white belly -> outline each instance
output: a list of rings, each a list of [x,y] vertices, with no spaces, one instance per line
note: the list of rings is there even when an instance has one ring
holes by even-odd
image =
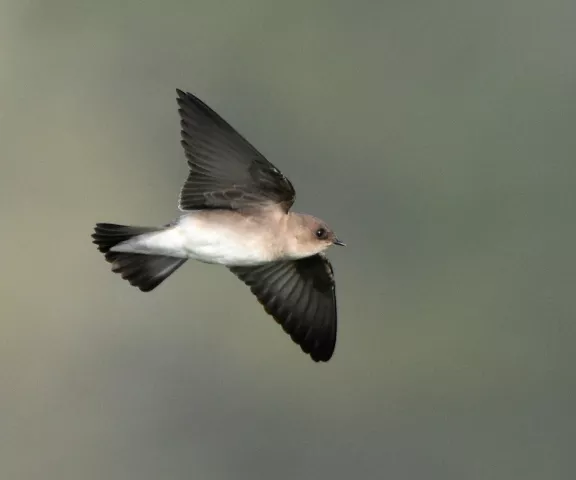
[[[208,226],[193,217],[183,217],[179,224],[175,227],[183,241],[182,245],[188,257],[204,262],[234,266],[256,265],[270,261],[270,254],[260,235],[251,235],[244,232],[238,232],[228,226],[215,224]]]
[[[258,265],[273,260],[271,247],[261,234],[257,235],[245,229],[236,230],[228,224],[213,222],[208,223],[193,216],[183,216],[176,225],[165,230],[142,235],[117,246],[111,250],[116,251],[163,255],[182,258],[189,258],[208,263],[236,266]]]

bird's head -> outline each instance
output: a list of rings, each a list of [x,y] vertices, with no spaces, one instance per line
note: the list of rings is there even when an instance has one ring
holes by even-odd
[[[333,245],[345,246],[345,244],[339,239],[331,228],[322,220],[310,215],[302,214],[291,214],[290,229],[293,234],[288,250],[289,255],[293,258],[301,258],[310,256],[321,252]]]

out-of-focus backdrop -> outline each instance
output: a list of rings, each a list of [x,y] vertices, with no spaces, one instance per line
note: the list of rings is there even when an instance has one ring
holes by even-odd
[[[0,282],[0,476],[3,480],[310,479],[560,479],[574,474],[576,332],[575,327],[576,37],[575,1],[420,1],[412,2],[127,1],[3,0],[0,4],[0,195],[2,270]],[[187,170],[180,144],[175,88],[192,90],[236,127],[291,179],[299,192],[295,208],[325,218],[349,246],[330,251],[338,282],[340,320],[338,348],[331,363],[314,365],[262,310],[245,286],[224,269],[190,262],[153,293],[143,294],[112,273],[89,239],[96,221],[157,225],[175,218],[177,195]]]

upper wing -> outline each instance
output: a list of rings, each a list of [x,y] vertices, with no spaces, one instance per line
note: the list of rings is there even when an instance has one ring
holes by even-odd
[[[231,267],[230,270],[249,286],[264,308],[276,320],[298,345],[316,361],[328,361],[332,356],[335,348],[337,328],[337,311],[333,270],[329,261],[322,253],[294,261],[282,261],[254,267]]]
[[[268,204],[279,204],[287,212],[295,201],[295,191],[289,180],[248,142],[214,111],[192,94],[177,89],[182,139],[181,143],[184,148],[190,170],[189,175],[180,193],[179,206],[180,210],[208,209],[212,208],[237,209],[262,206]]]

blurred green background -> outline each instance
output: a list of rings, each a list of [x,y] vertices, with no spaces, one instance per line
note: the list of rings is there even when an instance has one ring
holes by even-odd
[[[291,1],[143,1],[1,0],[0,7],[0,201],[2,257],[0,288],[0,476],[1,480],[202,479],[562,479],[574,476],[576,327],[575,281],[576,83],[576,1]],[[193,91],[235,126],[292,180],[298,193],[295,209],[323,217],[349,245],[329,252],[337,275],[340,318],[338,350],[330,364],[314,365],[262,310],[245,286],[225,269],[191,262],[150,295],[141,293],[112,273],[89,239],[96,221],[156,225],[175,219],[177,195],[187,170],[180,144],[175,88]]]

